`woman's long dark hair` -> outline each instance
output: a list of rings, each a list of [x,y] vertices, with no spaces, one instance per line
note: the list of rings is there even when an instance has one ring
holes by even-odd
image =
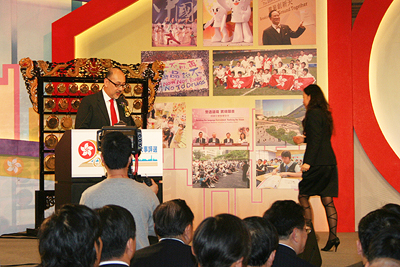
[[[325,113],[331,134],[332,134],[333,130],[333,121],[332,116],[330,111],[330,107],[324,96],[323,92],[319,86],[315,84],[310,84],[312,85],[308,85],[304,90],[304,93],[309,96],[311,96],[310,100],[307,106],[306,111],[305,117],[303,121],[303,128],[304,128],[306,120],[307,120],[307,115],[310,110],[319,108],[320,109]]]

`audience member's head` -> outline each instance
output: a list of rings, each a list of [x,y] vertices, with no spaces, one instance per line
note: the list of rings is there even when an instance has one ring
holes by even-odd
[[[374,260],[370,265],[367,261],[367,264],[364,266],[367,267],[400,267],[400,261],[391,259],[389,258],[381,258]]]
[[[272,266],[273,261],[275,256],[276,249],[278,248],[278,235],[276,230],[274,226],[267,220],[261,217],[254,216],[243,219],[250,233],[252,246],[251,247],[251,252],[248,263],[248,266]]]
[[[39,251],[41,259],[41,267],[67,267],[71,266],[86,267],[98,266],[100,259],[102,246],[101,237],[101,228],[99,219],[93,210],[83,205],[74,205],[68,204],[55,211],[52,215],[45,219],[40,227],[38,236],[39,240]]]
[[[158,206],[153,212],[153,216],[155,227],[155,231],[157,235],[161,238],[177,238],[183,240],[187,245],[192,241],[193,235],[193,223],[194,217],[193,213],[190,208],[186,203],[185,200],[179,199],[175,199],[163,203]]]
[[[230,214],[220,214],[214,217],[210,217],[203,220],[196,230],[194,236],[192,250],[199,264],[203,267],[207,266],[211,267],[215,266],[216,267],[246,266],[250,251],[251,244],[250,235],[244,222],[239,218]]]
[[[382,230],[374,236],[369,246],[368,251],[368,263],[371,264],[376,260],[385,258],[393,260],[400,262],[400,226],[400,225],[387,227]]]
[[[292,200],[281,200],[273,203],[271,207],[264,213],[263,217],[271,222],[275,227],[278,233],[280,243],[285,244],[293,248],[297,255],[303,252],[307,238],[307,232],[305,222],[304,214],[304,210],[302,206]]]
[[[131,213],[125,208],[115,205],[107,205],[103,207],[95,210],[99,215],[102,228],[102,233],[101,237],[103,244],[103,248],[101,256],[101,262],[105,261],[116,260],[124,261],[129,264],[133,256],[136,249],[136,242],[135,237],[136,231],[136,227],[134,219]]]
[[[101,156],[105,165],[111,170],[122,169],[127,167],[132,153],[132,149],[131,140],[127,136],[120,132],[109,132],[102,138],[101,143],[101,152],[102,152]]]
[[[371,212],[364,216],[360,221],[358,227],[358,233],[359,239],[357,242],[357,248],[358,252],[362,257],[364,264],[368,257],[368,250],[370,243],[375,235],[380,231],[387,227],[396,225],[400,225],[400,216],[394,213],[384,209],[378,209]]]
[[[395,213],[399,215],[400,217],[400,205],[393,203],[389,203],[385,205],[382,208],[382,209],[390,211]]]

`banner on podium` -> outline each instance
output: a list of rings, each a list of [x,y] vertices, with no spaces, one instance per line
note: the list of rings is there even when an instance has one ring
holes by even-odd
[[[101,177],[105,175],[105,169],[102,164],[101,158],[100,156],[101,152],[97,150],[97,130],[93,129],[78,129],[72,130],[71,137],[72,178]],[[138,173],[143,176],[147,176],[151,177],[163,175],[162,131],[159,129],[142,129],[142,151],[139,160],[139,164]]]

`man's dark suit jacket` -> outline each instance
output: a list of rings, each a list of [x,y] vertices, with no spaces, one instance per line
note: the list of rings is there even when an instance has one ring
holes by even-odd
[[[100,266],[103,267],[103,266],[106,267],[125,267],[127,266],[123,264],[119,264],[118,263],[114,264],[104,264]]]
[[[196,261],[191,251],[191,247],[179,241],[170,239],[166,239],[157,243],[139,250],[135,253],[134,257],[131,262],[131,267],[152,267],[156,266],[171,267],[192,267],[196,266]]]
[[[75,122],[75,129],[100,129],[104,126],[110,126],[110,120],[104,100],[102,90],[92,95],[89,95],[83,98],[78,110]],[[131,116],[125,118],[125,113],[124,108],[122,104],[124,102],[121,97],[116,101],[117,103],[118,109],[121,120],[125,122],[129,126],[135,126],[135,125]]]
[[[305,30],[305,28],[301,28],[299,27],[296,31],[292,31],[290,27],[286,25],[281,24],[280,34],[271,26],[264,30],[263,33],[263,45],[291,45],[291,38],[298,38]]]
[[[272,267],[315,267],[315,266],[304,260],[298,257],[297,256],[294,250],[286,246],[279,244]]]
[[[215,141],[215,143],[219,144],[220,142],[218,138],[216,138]],[[213,143],[213,138],[209,138],[209,142],[207,143]]]
[[[196,143],[204,144],[206,142],[205,138],[201,138],[200,140],[200,138],[196,138],[195,143]]]
[[[231,138],[227,139],[226,137],[224,140],[224,143],[233,143],[233,139]]]

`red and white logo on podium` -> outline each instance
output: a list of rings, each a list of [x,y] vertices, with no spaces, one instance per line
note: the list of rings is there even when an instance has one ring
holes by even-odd
[[[96,155],[96,146],[95,142],[91,140],[89,140],[82,142],[79,146],[78,151],[79,155],[84,159],[90,159]]]

